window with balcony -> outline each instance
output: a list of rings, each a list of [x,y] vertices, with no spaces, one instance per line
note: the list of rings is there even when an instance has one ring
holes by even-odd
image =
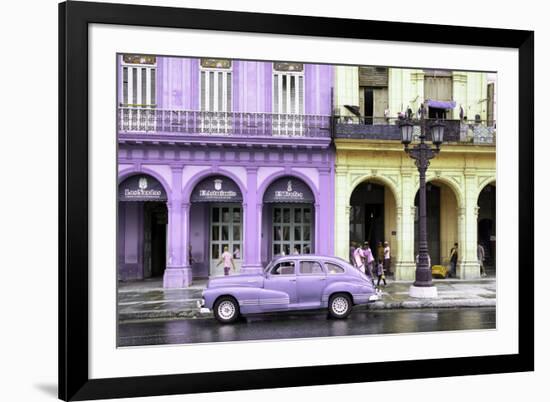
[[[298,134],[303,132],[304,126],[303,118],[304,110],[304,65],[301,63],[280,63],[273,63],[273,105],[272,109],[274,114],[273,121],[273,133],[276,135],[284,133]]]
[[[227,133],[231,127],[230,113],[232,110],[232,64],[231,60],[223,59],[201,59],[200,62],[200,117],[200,131],[218,134]]]
[[[452,72],[445,70],[425,70],[424,83],[424,99],[429,100],[427,99],[438,101],[448,102],[452,101],[453,96],[452,87]],[[428,117],[432,118],[447,119],[448,109],[429,106],[428,109]]]
[[[156,107],[156,57],[152,56],[128,55],[122,55],[122,93],[121,106],[126,107]]]
[[[231,60],[219,59],[201,59],[200,84],[200,110],[214,112],[230,112],[232,109],[232,68]]]
[[[120,125],[123,130],[144,131],[149,131],[154,130],[155,124],[154,108],[156,108],[156,56],[124,54],[121,59],[122,89],[119,112],[120,116]]]

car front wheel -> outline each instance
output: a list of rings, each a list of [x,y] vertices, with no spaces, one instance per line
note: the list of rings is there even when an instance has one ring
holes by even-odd
[[[233,298],[228,296],[224,296],[217,300],[214,306],[214,315],[217,320],[221,323],[230,323],[235,322],[239,315],[239,307],[237,301]]]
[[[332,317],[340,319],[345,318],[351,313],[352,307],[352,303],[351,299],[348,295],[344,294],[336,294],[330,297],[329,304],[329,312]]]

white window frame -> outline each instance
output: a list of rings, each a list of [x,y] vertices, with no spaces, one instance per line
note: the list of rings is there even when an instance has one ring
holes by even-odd
[[[226,135],[231,133],[232,123],[231,114],[233,107],[233,60],[230,68],[221,68],[203,67],[199,65],[199,80],[198,84],[199,90],[199,130],[204,133],[218,135]],[[210,105],[210,85],[212,84],[209,77],[210,73],[214,73],[213,100],[212,111]],[[220,108],[219,101],[219,78],[222,78],[222,104]],[[203,88],[202,79],[204,73],[205,81],[204,105],[203,102]],[[230,80],[228,86],[228,74],[230,74]]]
[[[233,107],[233,61],[230,68],[215,68],[199,66],[199,111],[224,112],[231,112]],[[205,92],[204,99],[207,105],[203,105],[202,86],[202,74],[205,73],[205,77],[208,77],[210,72],[214,72],[214,86],[213,103],[214,105],[213,110],[210,110],[210,104],[208,95],[210,91],[210,78],[205,78]],[[222,77],[222,88],[225,92],[222,97],[222,108],[219,107],[219,88],[218,81],[220,73]],[[231,98],[228,97],[228,88],[231,87]],[[231,74],[231,80],[228,87],[228,74]]]
[[[305,73],[305,65],[303,71],[280,71],[275,69],[274,64],[272,64],[272,108],[274,114],[286,114],[303,115],[305,108],[305,90],[306,86]],[[293,110],[288,107],[291,103],[290,78],[295,79],[295,87],[296,99]],[[284,113],[281,113],[283,104],[283,76],[287,77],[286,103],[287,107]],[[299,94],[299,86],[300,78],[302,78],[302,98],[300,103]],[[280,95],[278,98],[278,102],[275,102],[275,96],[276,92]],[[277,81],[277,88],[275,88],[275,76],[278,76]]]
[[[216,265],[223,252],[223,245],[228,245],[231,253],[233,254],[235,245],[238,245],[240,252],[240,258],[234,258],[235,269],[240,272],[240,267],[244,258],[243,247],[243,225],[244,221],[243,214],[244,207],[240,203],[214,203],[210,205],[209,210],[208,249],[208,254],[210,262],[209,271],[209,275],[219,275],[223,274],[223,267],[219,270]],[[222,208],[228,208],[229,210],[230,219],[227,223],[222,221]],[[228,239],[223,241],[221,237],[222,231],[221,226],[227,226],[228,230]],[[233,216],[236,209],[238,209],[240,214],[240,222],[233,222]],[[217,227],[219,231],[219,240],[213,240],[213,227]],[[239,240],[234,240],[234,226],[239,225]],[[213,213],[214,209],[219,209],[219,221],[215,222],[213,220]],[[213,245],[218,246],[218,257],[214,259],[212,251]]]
[[[302,71],[281,71],[275,69],[275,63],[272,63],[272,107],[273,119],[272,128],[274,136],[304,136],[304,126],[306,81],[305,74],[305,64]],[[294,108],[288,106],[292,104],[292,98],[290,88],[290,81],[294,79],[295,93]],[[286,77],[287,85],[287,89],[286,94],[283,94],[283,77]],[[302,83],[302,99],[300,99],[300,78]],[[283,110],[283,98],[286,98],[286,110]]]
[[[123,107],[144,108],[155,108],[158,101],[155,93],[153,97],[152,82],[152,71],[155,70],[155,82],[157,77],[157,64],[149,64],[125,63],[121,55],[121,74],[124,78],[124,68],[128,69],[128,98],[124,103],[124,82],[121,84],[123,85],[120,102]],[[137,85],[136,92],[136,103],[133,103],[134,88],[133,87],[133,69],[136,69],[135,73],[137,77],[136,81]],[[142,88],[143,73],[142,69],[145,69],[145,83],[146,93],[143,97]],[[156,92],[157,85],[155,85],[155,92]],[[155,103],[151,103],[154,98]]]

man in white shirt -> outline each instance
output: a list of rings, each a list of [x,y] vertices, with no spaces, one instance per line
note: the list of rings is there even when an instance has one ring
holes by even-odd
[[[390,261],[391,255],[391,251],[389,245],[389,244],[386,240],[384,243],[384,261],[383,266],[384,264],[384,270],[387,275],[390,275],[390,265],[391,259]]]

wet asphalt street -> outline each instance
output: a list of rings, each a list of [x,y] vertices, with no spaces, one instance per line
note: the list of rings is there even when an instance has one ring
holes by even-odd
[[[118,346],[131,346],[217,342],[248,340],[279,339],[336,336],[425,332],[455,330],[496,329],[496,316],[494,308],[461,308],[463,309],[375,310],[371,311],[355,310],[347,319],[341,320],[328,319],[326,313],[318,311],[312,312],[266,314],[248,317],[230,325],[222,325],[212,318],[203,318],[163,321],[150,321],[119,324],[118,335]]]

